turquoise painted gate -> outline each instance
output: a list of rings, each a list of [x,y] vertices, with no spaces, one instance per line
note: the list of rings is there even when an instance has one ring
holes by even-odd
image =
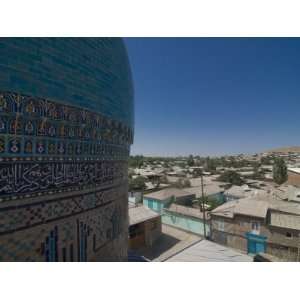
[[[266,243],[267,237],[260,235],[254,234],[249,232],[247,233],[246,233],[248,252],[250,254],[257,254],[262,252],[263,254],[266,250]]]

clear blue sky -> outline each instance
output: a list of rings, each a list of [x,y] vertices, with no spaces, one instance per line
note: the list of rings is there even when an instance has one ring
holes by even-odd
[[[260,152],[275,147],[300,145],[300,39],[229,38],[125,38],[132,68],[135,90],[135,140],[131,153],[147,155],[216,155]]]

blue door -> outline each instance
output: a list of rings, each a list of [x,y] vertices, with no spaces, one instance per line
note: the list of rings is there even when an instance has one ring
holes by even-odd
[[[153,200],[148,199],[148,207],[151,209],[153,209]]]
[[[260,235],[255,234],[248,232],[246,235],[247,240],[248,252],[250,254],[264,253],[266,250],[266,243],[267,237]]]

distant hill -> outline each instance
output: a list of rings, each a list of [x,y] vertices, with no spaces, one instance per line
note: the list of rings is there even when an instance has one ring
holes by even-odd
[[[289,147],[285,147],[277,148],[271,150],[265,151],[270,153],[272,152],[274,153],[279,152],[286,153],[290,152],[294,153],[292,152],[300,153],[300,146],[293,146]]]

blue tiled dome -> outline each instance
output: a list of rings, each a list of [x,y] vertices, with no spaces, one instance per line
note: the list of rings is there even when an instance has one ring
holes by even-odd
[[[133,129],[133,89],[131,73],[126,50],[123,41],[117,38],[0,38],[0,90],[15,91],[31,96],[46,98],[101,113],[115,120],[120,121]]]
[[[133,138],[133,89],[130,69],[127,54],[122,40],[118,38],[0,38],[0,237],[0,261],[80,261],[127,260],[128,214],[128,159]]]

